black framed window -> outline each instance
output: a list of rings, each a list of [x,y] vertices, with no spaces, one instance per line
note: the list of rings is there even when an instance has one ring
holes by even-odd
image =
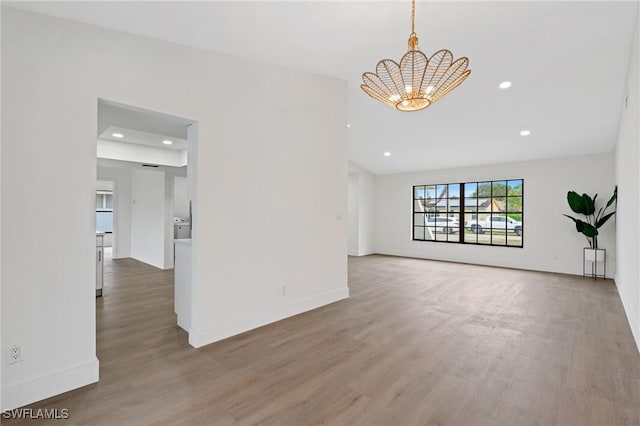
[[[516,247],[523,247],[523,215],[524,179],[519,179],[423,185],[413,186],[413,240]]]

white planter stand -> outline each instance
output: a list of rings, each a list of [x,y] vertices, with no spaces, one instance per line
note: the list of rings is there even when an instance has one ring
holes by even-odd
[[[606,278],[606,249],[594,249],[586,246],[583,250],[583,276],[586,276],[594,278]]]

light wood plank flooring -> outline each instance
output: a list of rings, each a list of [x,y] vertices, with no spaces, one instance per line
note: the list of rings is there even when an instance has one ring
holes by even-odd
[[[640,359],[613,282],[561,275],[383,256],[349,258],[349,282],[352,298],[196,350],[188,346],[186,333],[176,327],[173,306],[172,270],[164,272],[132,260],[118,260],[107,264],[105,296],[97,302],[97,349],[102,368],[99,383],[32,405],[36,408],[70,408],[70,420],[53,422],[59,425],[197,424],[242,425],[263,424],[286,425],[640,425]]]

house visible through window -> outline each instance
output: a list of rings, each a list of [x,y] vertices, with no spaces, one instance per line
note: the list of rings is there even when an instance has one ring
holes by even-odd
[[[424,241],[434,241],[502,246],[523,247],[523,179],[425,185],[413,186],[413,240]]]
[[[113,195],[112,191],[96,191],[96,231],[100,232],[109,233],[113,232]]]

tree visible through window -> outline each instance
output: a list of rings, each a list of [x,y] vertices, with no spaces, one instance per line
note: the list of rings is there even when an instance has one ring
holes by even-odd
[[[523,247],[523,179],[508,180],[413,186],[413,240],[424,241],[433,241]]]

